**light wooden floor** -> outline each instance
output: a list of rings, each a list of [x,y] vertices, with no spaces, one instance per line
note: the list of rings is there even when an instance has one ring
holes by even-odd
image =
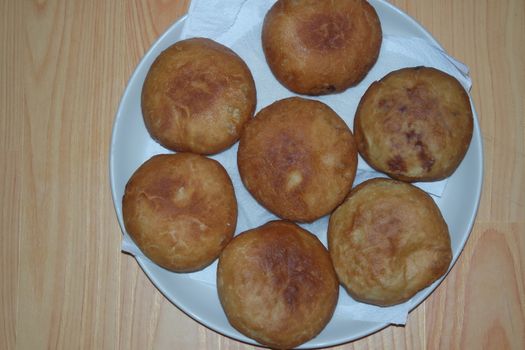
[[[237,349],[254,348],[216,334],[186,316],[163,297],[149,281],[133,259],[120,253],[120,233],[110,195],[108,175],[108,153],[112,123],[123,90],[138,61],[156,38],[186,10],[188,1],[152,0],[2,0],[0,4],[0,148],[1,152],[0,181],[0,349]],[[431,297],[411,314],[406,327],[391,327],[358,341],[343,345],[337,349],[419,349],[432,348],[455,349],[525,349],[525,117],[525,1],[519,0],[394,0],[394,4],[409,13],[429,29],[451,54],[470,66],[474,83],[472,92],[479,116],[485,150],[485,174],[482,200],[474,229],[463,253],[449,276]]]

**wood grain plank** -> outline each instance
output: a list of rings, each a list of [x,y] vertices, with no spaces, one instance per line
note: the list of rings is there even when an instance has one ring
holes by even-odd
[[[24,199],[21,211],[24,218],[21,224],[20,237],[20,275],[17,330],[18,338],[17,347],[37,349],[56,346],[59,335],[56,325],[60,323],[60,311],[64,305],[57,299],[62,297],[63,282],[65,265],[59,261],[63,259],[65,251],[56,244],[61,223],[58,207],[60,199],[58,147],[57,143],[61,118],[56,116],[60,112],[52,109],[54,102],[63,90],[57,90],[53,83],[56,78],[61,47],[60,43],[61,33],[57,28],[64,29],[64,7],[55,2],[46,4],[23,2],[24,25],[21,38],[24,46],[24,111],[23,118],[24,122],[22,176],[22,195]]]
[[[10,2],[3,2],[0,6],[0,53],[0,125],[0,196],[1,201],[0,216],[0,345],[0,349],[13,349],[17,340],[16,326],[17,320],[19,252],[18,237],[20,230],[20,222],[22,218],[20,214],[21,186],[19,174],[21,167],[20,161],[22,153],[19,141],[23,125],[22,120],[23,109],[22,96],[22,82],[18,79],[24,67],[20,64],[21,46],[16,34],[22,29],[20,5]]]
[[[16,346],[20,348],[87,348],[116,348],[115,334],[118,328],[118,299],[114,298],[119,288],[119,232],[115,229],[108,231],[116,223],[109,193],[107,170],[109,142],[113,117],[123,88],[127,79],[121,72],[120,61],[125,47],[115,44],[123,42],[123,26],[115,25],[114,18],[123,17],[124,4],[112,2],[49,1],[45,2],[24,2],[25,36],[25,135],[22,186],[25,200],[22,212],[24,218],[20,238],[22,250],[20,267],[19,312],[18,333],[23,334]]]
[[[490,221],[498,222],[503,221],[512,222],[522,220],[525,207],[525,152],[523,120],[525,104],[523,97],[525,89],[525,41],[525,15],[525,4],[521,1],[504,1],[497,4],[489,2],[487,28],[489,60],[486,64],[484,72],[489,72],[493,75],[492,87],[493,91],[507,91],[496,95],[488,93],[484,98],[494,98],[495,113],[492,127],[494,140],[492,144],[492,158],[487,158],[486,162],[492,162],[488,168],[492,170],[492,182],[490,206]]]
[[[110,196],[108,172],[107,168],[112,121],[116,111],[122,90],[127,81],[123,68],[122,61],[125,56],[125,48],[121,43],[126,41],[124,25],[125,2],[106,2],[98,3],[77,1],[73,17],[82,19],[73,23],[71,43],[70,61],[74,62],[66,75],[78,77],[69,83],[68,96],[74,103],[66,105],[65,115],[75,115],[71,129],[78,132],[66,142],[73,143],[80,140],[70,162],[73,167],[67,170],[72,172],[76,183],[71,186],[79,190],[75,198],[70,198],[82,206],[76,211],[79,215],[74,219],[79,230],[74,234],[77,239],[73,251],[85,253],[77,258],[78,263],[83,269],[79,276],[72,276],[70,283],[82,285],[81,299],[75,297],[82,310],[73,321],[79,320],[78,330],[69,337],[64,348],[73,348],[78,344],[80,348],[91,349],[116,348],[118,343],[119,315],[119,285],[120,264],[119,249],[120,237]]]
[[[525,349],[525,267],[523,261],[525,250],[525,223],[482,224],[476,225],[475,231],[455,267],[436,292],[434,297],[427,304],[429,319],[426,330],[430,347],[448,349],[474,348],[479,349]]]
[[[131,257],[125,256],[121,266],[121,273],[125,273],[127,278],[123,279],[120,288],[120,314],[119,343],[118,345],[119,349],[151,349],[159,314],[159,306],[163,297],[160,293],[151,283],[140,268],[137,268],[137,262]]]

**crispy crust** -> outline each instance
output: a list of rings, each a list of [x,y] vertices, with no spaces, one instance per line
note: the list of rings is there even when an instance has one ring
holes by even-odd
[[[251,194],[266,208],[282,218],[294,221],[312,221],[331,212],[345,197],[350,190],[355,176],[357,164],[357,152],[351,131],[340,117],[326,105],[320,102],[301,98],[289,98],[276,102],[260,111],[254,119],[247,124],[241,136],[238,152],[238,166],[242,181]]]
[[[244,123],[253,117],[256,103],[256,92],[252,75],[244,61],[230,49],[209,39],[195,38],[178,42],[162,52],[152,65],[146,77],[142,92],[142,112],[146,126],[152,137],[165,147],[174,151],[210,154],[219,152],[229,147],[237,141]]]
[[[384,306],[397,304],[407,300],[442,276],[447,270],[452,258],[451,245],[447,226],[438,208],[430,196],[423,191],[407,183],[389,179],[371,179],[355,187],[345,201],[332,215],[329,222],[328,235],[329,249],[336,272],[341,283],[352,297],[363,302]]]
[[[289,89],[297,93],[312,95],[319,95],[342,91],[362,80],[377,60],[382,39],[382,32],[379,18],[374,9],[366,0],[348,0],[330,1],[308,0],[299,1],[281,0],[274,4],[265,17],[262,33],[262,43],[267,62],[277,79]]]
[[[442,179],[451,175],[459,165],[465,154],[471,141],[473,129],[473,117],[468,94],[455,78],[434,68],[414,67],[392,72],[370,86],[360,101],[354,121],[354,130],[359,153],[372,167],[396,179],[407,181],[432,181]]]
[[[326,325],[333,315],[338,296],[338,282],[327,250],[314,235],[290,222],[282,221],[273,221],[235,237],[220,255],[217,274],[217,286],[220,300],[229,321],[237,330],[262,344],[275,348],[291,348],[299,345],[316,336]]]
[[[237,218],[237,204],[232,183],[224,168],[214,160],[190,153],[180,153],[168,155],[156,155],[140,166],[127,183],[122,206],[124,222],[127,232],[145,255],[157,264],[167,269],[178,272],[187,272],[202,269],[216,259],[222,250],[231,239],[235,230]]]

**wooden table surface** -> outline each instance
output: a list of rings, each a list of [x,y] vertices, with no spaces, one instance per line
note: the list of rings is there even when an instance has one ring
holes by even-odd
[[[0,213],[0,349],[248,349],[255,348],[222,336],[193,321],[161,295],[131,257],[120,253],[121,235],[110,194],[108,168],[108,158],[112,125],[119,101],[128,79],[142,56],[161,33],[187,10],[189,0],[2,0],[0,6],[0,98],[1,121]],[[418,20],[441,42],[448,52],[470,66],[473,83],[472,95],[478,112],[484,144],[485,168],[482,199],[474,228],[465,249],[450,274],[434,293],[411,314],[405,327],[390,327],[357,341],[341,345],[336,349],[434,349],[525,349],[525,145],[525,1],[519,0],[393,0],[394,4]]]

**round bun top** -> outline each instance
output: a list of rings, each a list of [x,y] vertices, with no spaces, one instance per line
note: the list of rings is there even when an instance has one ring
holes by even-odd
[[[203,154],[213,154],[228,148],[237,141],[244,123],[253,117],[256,103],[256,92],[252,75],[244,61],[230,49],[209,39],[195,38],[177,42],[159,55],[152,65],[146,77],[142,92],[142,112],[147,129],[153,138],[166,148],[175,151]]]
[[[277,79],[290,90],[300,94],[317,95],[340,92],[361,81],[376,61],[378,56],[382,40],[382,32],[379,19],[374,9],[366,0],[346,0],[330,1],[308,0],[299,1],[289,0],[278,0],[265,16],[262,33],[262,43],[267,62]]]
[[[350,190],[355,176],[357,164],[357,152],[352,133],[343,120],[330,108],[321,102],[294,97],[278,101],[260,111],[254,119],[247,124],[242,134],[238,151],[238,166],[242,181],[251,194],[266,208],[282,218],[294,221],[312,221],[331,212],[345,197]]]
[[[214,261],[232,237],[235,230],[237,219],[237,204],[232,183],[224,168],[216,161],[202,156],[188,153],[154,156],[139,167],[127,183],[122,205],[123,217],[126,230],[144,254],[157,264],[171,271],[184,272],[199,270]]]
[[[290,222],[274,221],[240,234],[233,239],[220,255],[217,276],[217,287],[221,303],[230,323],[242,333],[267,346],[283,349],[297,346],[316,336],[326,325],[331,318],[337,302],[338,294],[338,282],[327,250],[314,235]]]
[[[432,181],[442,179],[451,175],[458,166],[466,153],[472,137],[473,129],[473,116],[468,95],[458,81],[453,77],[434,68],[416,67],[402,69],[392,72],[370,86],[360,101],[354,121],[354,130],[359,152],[372,167],[394,178],[405,181]]]
[[[439,278],[446,272],[452,259],[451,244],[447,226],[437,206],[429,195],[413,185],[395,180],[378,178],[366,181],[354,188],[343,204],[334,211],[329,221],[328,236],[329,249],[336,272],[341,283],[352,297],[363,302],[384,306],[396,304],[406,301]]]

